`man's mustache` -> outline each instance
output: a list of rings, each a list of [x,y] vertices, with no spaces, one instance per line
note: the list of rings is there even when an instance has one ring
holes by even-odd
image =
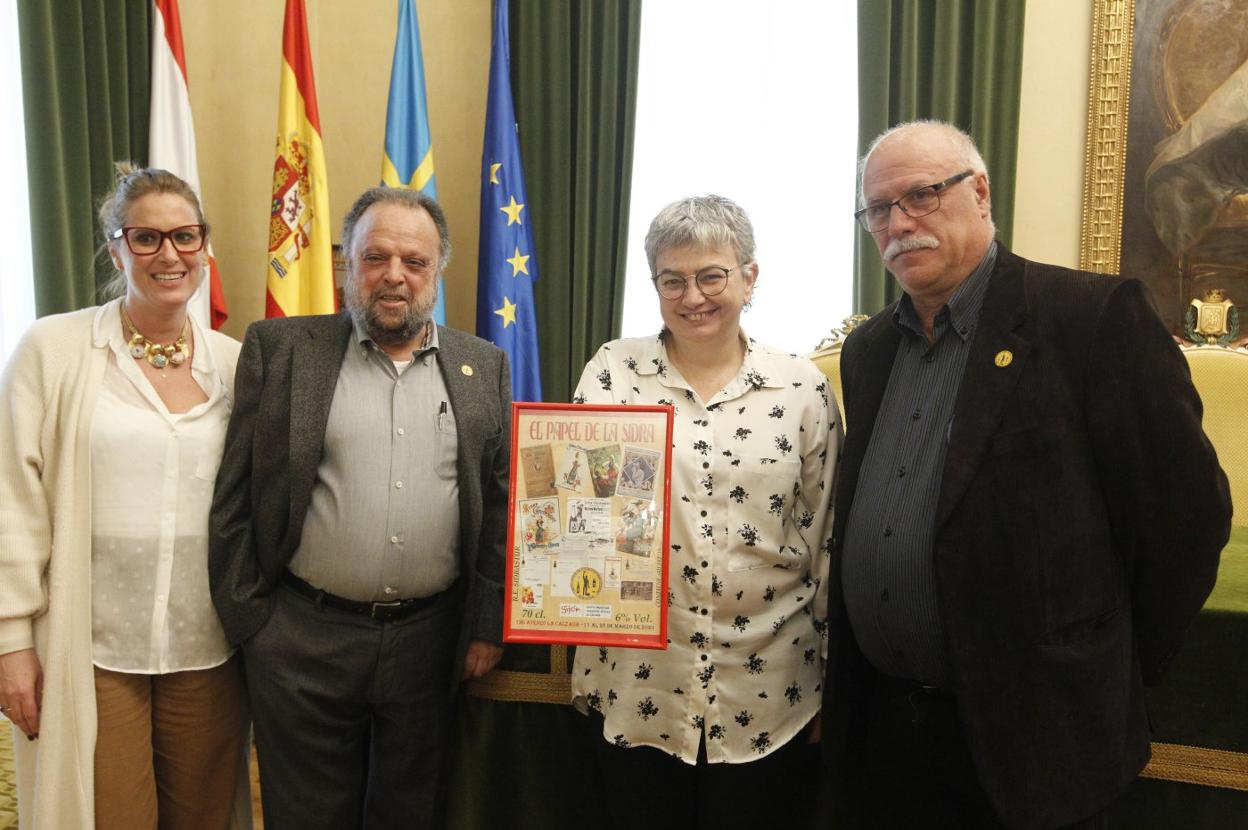
[[[930,236],[910,236],[892,239],[883,252],[883,259],[887,262],[899,255],[908,252],[927,248],[934,249],[941,247],[939,240]]]
[[[376,289],[368,297],[370,304],[385,297],[399,298],[410,303],[413,299],[411,291],[405,287],[399,288],[384,287]]]

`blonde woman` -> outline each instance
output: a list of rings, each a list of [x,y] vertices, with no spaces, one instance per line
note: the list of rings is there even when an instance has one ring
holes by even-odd
[[[114,190],[100,207],[100,222],[123,295],[101,306],[44,318],[31,327],[0,378],[0,710],[15,725],[22,827],[42,828],[223,828],[232,825],[243,754],[240,675],[210,601],[207,582],[207,517],[230,409],[238,342],[199,326],[188,312],[188,302],[203,278],[207,228],[196,194],[184,181],[161,169],[134,169],[122,163]]]

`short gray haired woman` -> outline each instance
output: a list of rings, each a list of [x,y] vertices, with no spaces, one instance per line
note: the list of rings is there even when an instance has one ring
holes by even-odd
[[[603,812],[619,827],[633,827],[641,814],[666,825],[692,827],[788,826],[813,809],[815,762],[808,741],[817,728],[824,647],[831,498],[841,430],[828,382],[810,361],[752,341],[741,328],[741,313],[754,296],[759,273],[751,223],[740,206],[720,196],[686,198],[665,207],[651,223],[645,246],[664,326],[659,335],[604,344],[584,370],[574,400],[581,403],[670,404],[675,407],[670,514],[668,649],[664,652],[621,648],[577,649],[572,692],[582,708],[592,711],[611,802]]]
[[[122,296],[99,307],[43,318],[32,325],[0,377],[0,616],[0,708],[25,738],[16,742],[21,825],[45,828],[219,828],[251,822],[245,792],[241,677],[211,603],[207,581],[207,519],[232,399],[238,341],[197,325],[187,305],[202,280],[208,230],[198,200],[187,183],[166,171],[121,165],[114,190],[99,209],[106,250],[121,276]]]

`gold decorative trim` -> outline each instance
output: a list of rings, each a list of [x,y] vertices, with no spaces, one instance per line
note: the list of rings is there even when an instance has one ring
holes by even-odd
[[[856,314],[844,318],[840,327],[832,327],[827,335],[823,337],[815,347],[814,352],[818,353],[839,351],[843,345],[845,338],[858,326],[870,319],[870,315],[862,314]]]
[[[1141,773],[1142,777],[1220,788],[1248,791],[1248,753],[1164,743],[1152,743],[1152,759]]]
[[[482,677],[469,682],[467,692],[475,697],[492,700],[515,702],[532,702],[571,705],[571,692],[568,659],[568,646],[553,644],[550,648],[550,673],[544,673],[504,670],[495,670]]]
[[[1117,273],[1120,265],[1125,174],[1134,20],[1134,0],[1094,0],[1093,11],[1090,82],[1084,173],[1083,212],[1079,268],[1098,273]]]
[[[567,675],[570,670],[568,663],[568,647],[564,645],[552,645],[550,648],[550,670],[553,675]]]

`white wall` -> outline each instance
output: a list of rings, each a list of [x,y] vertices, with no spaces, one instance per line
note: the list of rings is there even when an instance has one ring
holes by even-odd
[[[1015,200],[1013,250],[1022,256],[1075,268],[1079,261],[1084,156],[1090,67],[1092,4],[1084,0],[1031,0],[1026,8]]]

